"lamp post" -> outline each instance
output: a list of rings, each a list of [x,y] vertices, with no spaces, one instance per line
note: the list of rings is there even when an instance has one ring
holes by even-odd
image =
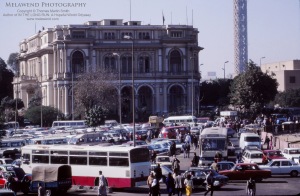
[[[192,93],[191,98],[191,112],[193,117],[194,111],[194,64],[193,60],[194,62],[194,57],[190,57],[191,65],[192,70],[191,68],[192,76],[192,84],[191,95]]]
[[[200,107],[200,103],[201,99],[200,101],[201,86],[201,75],[200,76],[199,85],[199,89],[198,102],[198,110],[197,114],[199,115]],[[199,67],[199,73],[201,74],[200,67],[204,64],[200,64]]]
[[[118,57],[118,61],[117,65],[118,63],[119,78],[119,93],[118,91],[119,95],[119,101],[118,99],[119,103],[119,122],[121,126],[122,122],[122,118],[121,103],[121,70],[120,59],[120,55],[117,53],[113,53],[113,55]]]
[[[126,35],[123,37],[126,39],[128,39],[132,41],[132,105],[133,121],[133,144],[134,148],[136,146],[135,135],[135,99],[134,82],[134,61],[133,63],[134,59],[134,44],[133,37]]]
[[[260,60],[260,68],[261,66],[261,60],[265,58],[266,57],[261,57]]]
[[[224,64],[223,68],[224,74],[224,80],[225,78],[225,64],[229,62],[230,61],[225,61]]]

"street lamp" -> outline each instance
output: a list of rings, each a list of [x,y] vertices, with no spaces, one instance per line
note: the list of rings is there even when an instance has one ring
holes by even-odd
[[[224,74],[224,80],[225,78],[225,64],[229,62],[230,61],[225,61],[224,64],[223,68]]]
[[[260,68],[261,66],[261,60],[265,58],[266,57],[261,57],[260,60]]]
[[[191,97],[192,101],[191,99],[191,107],[192,117],[194,113],[194,64],[193,60],[194,62],[194,57],[190,57],[191,64],[192,70],[192,84],[191,95],[192,93]]]
[[[124,38],[127,39],[131,40],[132,42],[132,104],[133,120],[133,144],[134,148],[136,146],[135,135],[135,100],[134,83],[134,61],[133,63],[134,57],[134,46],[133,37],[131,36],[125,35]]]
[[[122,123],[122,118],[121,114],[122,116],[121,105],[121,70],[120,59],[120,55],[117,53],[113,53],[113,55],[118,57],[118,61],[117,65],[118,63],[119,78],[119,93],[118,91],[119,95],[119,122],[121,126]]]
[[[198,101],[197,99],[198,103],[198,110],[197,114],[199,115],[200,105],[200,100],[201,102],[200,97],[201,93],[200,95],[201,91],[201,75],[200,76],[199,84],[199,88]],[[200,67],[204,64],[200,64],[199,67],[199,73],[201,74]]]

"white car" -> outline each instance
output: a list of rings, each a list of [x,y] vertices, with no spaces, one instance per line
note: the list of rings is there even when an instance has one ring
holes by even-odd
[[[299,163],[300,153],[300,148],[286,148],[284,149],[283,149],[282,153],[285,158],[290,159],[294,161],[296,162],[294,163]]]
[[[169,156],[157,156],[156,159],[156,164],[160,164],[162,167],[163,165],[169,168],[170,169],[172,169],[172,164]]]
[[[274,159],[271,161],[266,165],[258,166],[262,169],[266,169],[271,170],[271,174],[274,175],[289,175],[292,177],[297,177],[300,172],[300,165],[295,163],[294,161],[287,159]]]

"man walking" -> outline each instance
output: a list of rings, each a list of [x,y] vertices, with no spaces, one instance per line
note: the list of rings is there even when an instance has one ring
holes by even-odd
[[[98,196],[107,196],[107,192],[106,188],[107,184],[106,179],[102,173],[102,171],[99,171],[99,183],[98,192]]]

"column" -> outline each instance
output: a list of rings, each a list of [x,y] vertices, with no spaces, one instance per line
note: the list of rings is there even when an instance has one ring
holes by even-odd
[[[67,115],[69,114],[68,110],[69,112],[69,107],[68,100],[69,102],[68,97],[68,88],[66,84],[64,87],[64,114]]]

